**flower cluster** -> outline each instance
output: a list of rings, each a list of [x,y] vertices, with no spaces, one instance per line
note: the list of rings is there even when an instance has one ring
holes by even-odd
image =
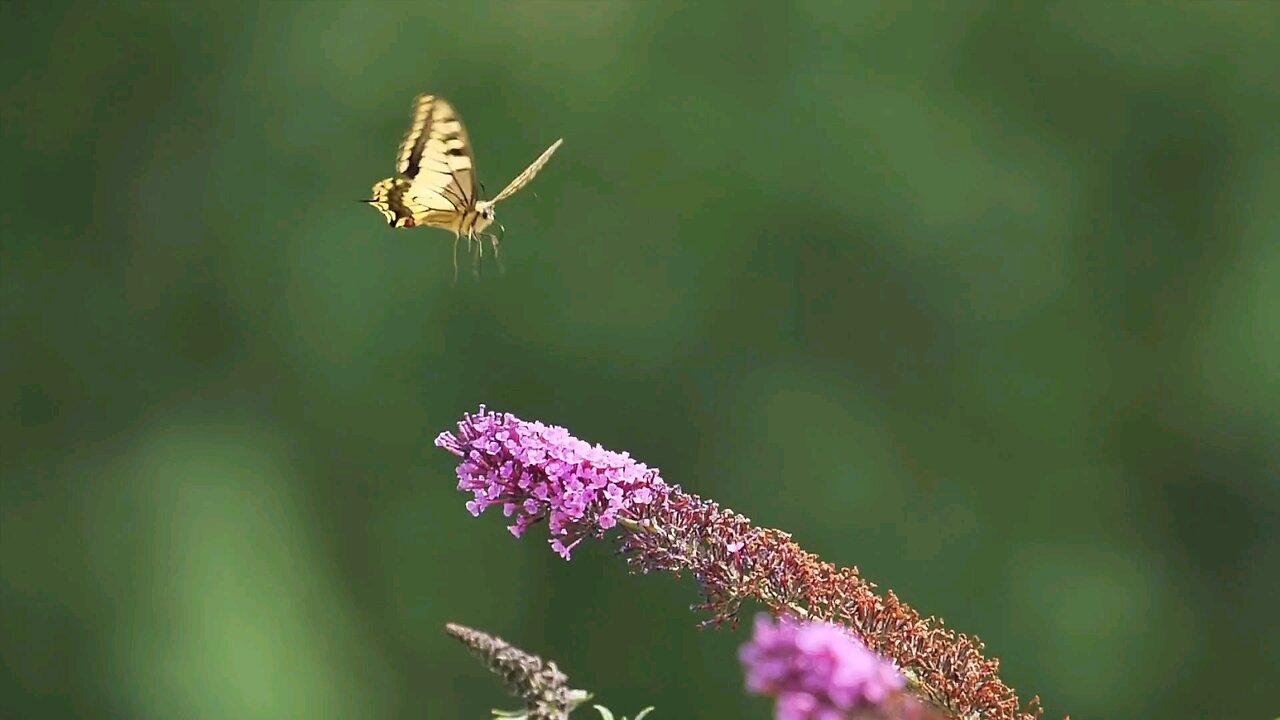
[[[615,453],[573,438],[565,428],[520,420],[509,414],[488,413],[482,405],[478,414],[469,414],[458,425],[458,433],[441,433],[435,444],[464,459],[457,469],[460,490],[473,492],[474,497],[466,506],[474,516],[495,505],[501,505],[506,516],[517,515],[510,532],[520,538],[530,526],[548,517],[552,548],[567,560],[575,546],[586,536],[599,536],[617,525],[619,517],[635,516],[638,508],[653,502],[665,486],[657,471],[631,459],[626,453]]]
[[[823,720],[848,717],[854,711],[883,703],[892,694],[905,686],[905,679],[892,664],[880,658],[843,628],[824,622],[801,623],[786,617],[776,623],[767,615],[761,614],[756,617],[754,638],[740,649],[740,658],[744,666],[748,691],[777,698],[776,720]]]
[[[882,594],[854,568],[836,566],[806,551],[780,530],[755,527],[750,519],[663,481],[656,472],[628,457],[576,439],[564,429],[486,411],[483,406],[478,414],[465,416],[456,433],[441,433],[435,443],[463,459],[457,471],[460,489],[474,494],[467,508],[475,515],[496,504],[509,516],[518,515],[512,533],[519,536],[540,519],[549,518],[552,547],[565,559],[584,537],[602,537],[611,527],[623,530],[618,549],[633,572],[690,572],[698,582],[705,601],[696,607],[712,614],[708,623],[736,623],[743,601],[761,602],[775,614],[788,614],[807,621],[824,621],[848,629],[872,651],[895,662],[914,693],[956,717],[989,720],[1036,720],[1042,714],[1037,696],[1024,707],[1015,692],[999,677],[999,661],[986,656],[980,640],[946,628],[939,619],[923,617],[889,590]]]

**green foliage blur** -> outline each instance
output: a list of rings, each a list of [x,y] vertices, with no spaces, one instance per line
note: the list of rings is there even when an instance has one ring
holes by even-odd
[[[0,716],[17,718],[284,719],[478,718],[517,703],[442,627],[464,622],[556,660],[574,683],[620,714],[655,704],[654,718],[770,718],[769,702],[745,696],[735,653],[746,631],[696,631],[694,580],[629,576],[607,542],[587,546],[568,564],[549,551],[542,531],[514,541],[496,513],[472,519],[434,436],[480,404],[551,423],[662,468],[664,477],[773,527],[986,643],[1025,700],[1040,693],[1051,717],[1272,717],[1280,632],[1272,602],[1280,592],[1280,4],[1259,0],[1158,3],[684,2],[673,0],[511,0],[507,2],[110,2],[1,4],[3,488],[0,492]],[[559,136],[566,144],[528,189],[499,206],[506,273],[452,279],[451,235],[437,230],[392,231],[361,199],[391,171],[416,93],[447,96],[466,120],[489,197]]]

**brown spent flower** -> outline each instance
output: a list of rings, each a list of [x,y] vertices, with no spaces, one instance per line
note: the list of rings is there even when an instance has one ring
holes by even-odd
[[[494,712],[502,717],[530,720],[566,720],[573,709],[591,697],[586,691],[568,689],[568,677],[558,669],[554,662],[545,661],[510,644],[500,638],[459,624],[448,623],[445,631],[468,646],[485,664],[489,669],[504,679],[512,693],[526,701],[526,709],[522,712]]]

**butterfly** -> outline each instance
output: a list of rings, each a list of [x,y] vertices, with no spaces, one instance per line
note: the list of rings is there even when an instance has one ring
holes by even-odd
[[[383,214],[390,226],[400,228],[423,226],[442,228],[454,232],[454,272],[457,277],[457,242],[464,237],[475,247],[475,269],[477,273],[483,252],[482,239],[489,239],[496,258],[500,237],[484,231],[495,221],[494,205],[520,190],[533,179],[563,142],[560,138],[491,200],[479,200],[473,155],[466,131],[455,109],[445,99],[424,93],[415,99],[412,125],[400,147],[397,165],[398,177],[385,178],[374,185],[371,199],[365,201]]]

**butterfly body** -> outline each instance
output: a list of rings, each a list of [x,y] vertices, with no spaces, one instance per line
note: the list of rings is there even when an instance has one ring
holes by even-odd
[[[496,253],[499,238],[484,231],[495,221],[495,204],[517,192],[539,172],[563,141],[558,140],[492,200],[478,199],[474,160],[466,131],[453,107],[444,99],[431,95],[422,95],[415,99],[413,123],[400,148],[397,166],[399,177],[386,178],[373,185],[372,198],[366,202],[382,213],[391,227],[404,228],[423,226],[445,229],[455,234],[455,254],[457,240],[464,238],[476,245],[477,263],[482,252],[479,240],[488,236]]]

